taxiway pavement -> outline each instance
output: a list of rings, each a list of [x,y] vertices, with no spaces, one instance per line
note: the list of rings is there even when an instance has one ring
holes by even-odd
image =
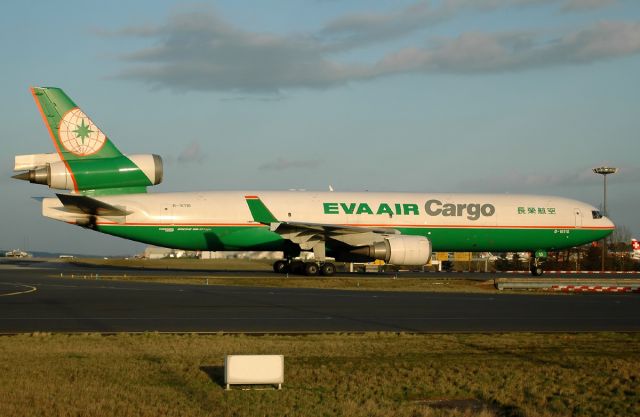
[[[56,277],[64,267],[64,275],[90,273],[84,268],[51,264],[0,265],[0,333],[32,332],[135,332],[150,331],[173,332],[325,332],[396,331],[414,332],[599,331],[640,331],[640,296],[636,294],[579,294],[571,295],[446,293],[354,291],[166,284]],[[135,271],[136,275],[149,274],[158,275],[158,271]],[[180,275],[178,271],[162,271],[163,274]],[[101,274],[123,272],[102,269]]]

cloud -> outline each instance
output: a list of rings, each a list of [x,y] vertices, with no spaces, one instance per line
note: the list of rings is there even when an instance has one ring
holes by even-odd
[[[618,2],[615,0],[567,0],[563,6],[561,10],[570,12],[577,11],[596,9],[610,6],[615,4]]]
[[[626,21],[599,22],[573,32],[555,35],[539,30],[494,33],[470,32],[447,38],[428,37],[425,42],[398,50],[381,57],[375,63],[341,62],[338,56],[401,37],[454,17],[459,13],[488,11],[504,7],[521,7],[550,3],[576,6],[577,1],[538,0],[444,0],[433,7],[431,2],[422,1],[388,14],[352,14],[333,20],[316,33],[279,35],[251,32],[233,26],[208,9],[173,14],[163,25],[121,29],[116,35],[152,39],[156,44],[121,57],[127,66],[116,77],[144,82],[156,88],[168,88],[176,91],[209,90],[239,94],[278,95],[284,90],[303,88],[325,89],[360,81],[406,73],[478,73],[526,70],[551,66],[585,64],[640,53],[640,22]]]
[[[156,38],[160,44],[126,55],[123,60],[137,65],[120,73],[119,78],[140,80],[157,87],[166,87],[176,90],[212,90],[237,92],[270,93],[293,87],[326,88],[342,84],[365,75],[366,69],[351,65],[343,65],[327,58],[322,51],[322,45],[307,36],[299,35],[283,36],[246,32],[231,26],[210,12],[192,12],[173,15],[168,23],[152,30],[146,28],[142,36]],[[130,35],[130,31],[124,31],[124,35]]]
[[[432,7],[429,1],[421,1],[404,9],[386,14],[374,13],[359,13],[347,15],[330,22],[318,33],[318,37],[324,40],[327,44],[327,49],[338,50],[342,49],[346,50],[371,43],[389,41],[445,20],[452,12],[452,8],[444,7],[436,9]]]
[[[316,168],[322,164],[322,161],[318,160],[291,160],[280,157],[275,160],[276,161],[267,162],[263,164],[258,167],[259,170],[268,171],[280,171],[292,169],[312,169]]]
[[[283,101],[287,97],[279,92],[276,92],[271,94],[259,96],[255,95],[238,95],[226,97],[221,99],[221,101],[233,102],[236,101],[245,101],[250,100],[254,102],[270,102]]]
[[[335,49],[348,49],[377,42],[386,42],[409,34],[419,30],[424,30],[451,19],[457,15],[466,12],[489,12],[500,8],[519,7],[557,3],[559,0],[444,0],[434,5],[433,1],[423,0],[402,9],[385,13],[356,13],[344,16],[330,22],[317,34],[322,38],[332,42],[331,47]]]
[[[202,151],[201,145],[197,141],[192,141],[181,151],[177,158],[178,163],[183,164],[197,163],[199,164],[203,162],[207,155]]]
[[[434,46],[423,48],[408,48],[385,57],[378,65],[379,73],[416,72],[477,73],[507,71],[517,71],[551,66],[584,64],[634,54],[640,52],[640,22],[615,22],[611,21],[598,23],[590,27],[556,38],[548,39],[537,32],[522,32],[489,34],[485,33],[465,33],[456,38],[438,40]]]

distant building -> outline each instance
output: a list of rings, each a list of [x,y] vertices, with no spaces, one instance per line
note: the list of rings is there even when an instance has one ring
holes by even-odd
[[[142,257],[146,259],[160,259],[167,258],[172,249],[165,248],[152,246],[145,248],[145,249]]]
[[[282,251],[189,251],[152,246],[148,246],[140,257],[146,259],[184,258],[211,259],[234,259],[275,260],[284,259],[284,255]],[[313,259],[313,253],[301,253],[302,259]]]
[[[203,251],[197,253],[197,257],[201,259],[283,259],[284,255],[282,251]]]
[[[201,259],[222,259],[226,258],[226,252],[206,251],[202,251],[198,253],[198,258]]]
[[[154,259],[177,258],[197,258],[197,252],[185,251],[185,250],[151,246],[148,246],[145,250],[141,257],[145,259]]]
[[[155,259],[176,258],[180,258],[195,257],[195,253],[186,251],[181,249],[177,249],[163,248],[156,246],[147,246],[142,257],[146,259]]]
[[[15,249],[10,251],[5,252],[5,257],[22,258],[29,258],[33,255],[25,251],[23,251],[19,249]]]

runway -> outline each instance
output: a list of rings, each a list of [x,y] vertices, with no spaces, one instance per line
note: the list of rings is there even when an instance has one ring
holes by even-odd
[[[137,332],[150,331],[173,332],[329,332],[394,331],[416,332],[597,331],[640,331],[640,297],[636,294],[580,294],[565,296],[533,295],[350,291],[166,284],[59,278],[54,275],[60,272],[55,265],[26,264],[22,266],[0,265],[0,333],[30,332]],[[65,276],[75,269],[66,266]],[[168,274],[180,274],[174,271],[164,271]],[[83,268],[75,270],[82,275]],[[151,273],[142,271],[135,274]]]

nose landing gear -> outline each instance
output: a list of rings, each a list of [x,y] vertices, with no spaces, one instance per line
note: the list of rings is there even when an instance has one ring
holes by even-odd
[[[531,265],[530,270],[532,276],[540,276],[544,274],[544,270],[542,265],[541,264],[537,265],[535,263]]]
[[[544,270],[543,265],[548,255],[546,250],[536,250],[533,257],[533,261],[530,266],[530,271],[533,276],[541,276],[544,274]]]

